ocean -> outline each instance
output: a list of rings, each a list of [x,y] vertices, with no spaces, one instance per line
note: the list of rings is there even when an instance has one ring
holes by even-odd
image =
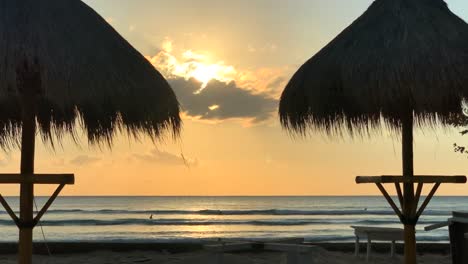
[[[187,242],[205,240],[212,240],[220,238],[229,240],[246,239],[269,239],[302,237],[311,242],[348,242],[355,241],[351,225],[365,225],[395,227],[401,227],[397,218],[382,197],[374,196],[362,196],[360,197],[59,197],[34,231],[34,240],[38,242],[47,241],[68,242]],[[427,208],[417,227],[417,238],[419,242],[448,242],[448,230],[444,228],[428,232],[423,230],[424,226],[446,220],[453,210],[468,211],[468,197],[435,197]],[[2,210],[0,214],[0,242],[17,242],[18,230],[6,212]],[[6,198],[13,208],[18,208],[18,197]],[[36,199],[38,207],[45,203],[46,198],[40,197]]]

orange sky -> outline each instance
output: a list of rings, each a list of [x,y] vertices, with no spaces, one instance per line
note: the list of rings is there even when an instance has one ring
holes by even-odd
[[[169,79],[182,104],[184,115],[184,127],[181,138],[176,141],[166,140],[155,145],[147,138],[136,142],[123,135],[116,138],[113,149],[88,146],[84,136],[79,147],[68,138],[55,151],[37,141],[36,172],[75,172],[76,184],[65,189],[64,195],[369,195],[378,194],[378,190],[372,185],[356,185],[353,178],[357,175],[401,174],[400,142],[387,133],[359,139],[343,138],[337,139],[313,134],[307,139],[293,138],[280,128],[276,111],[278,97],[287,81],[298,67],[365,10],[371,0],[357,0],[352,3],[333,0],[271,2],[271,0],[221,2],[212,0],[189,1],[185,0],[164,1],[116,0],[118,4],[97,0],[86,1],[104,17]],[[461,137],[455,129],[416,130],[415,141],[415,174],[468,174],[468,158],[453,152],[452,143],[468,143],[468,136]],[[0,172],[15,172],[19,171],[19,152],[14,150],[0,155]],[[468,185],[442,186],[438,194],[453,195],[468,195]],[[448,0],[451,10],[468,20],[468,4],[461,0]],[[7,195],[18,195],[18,187],[0,186],[0,193]],[[36,194],[47,195],[52,192],[52,187],[38,187]]]

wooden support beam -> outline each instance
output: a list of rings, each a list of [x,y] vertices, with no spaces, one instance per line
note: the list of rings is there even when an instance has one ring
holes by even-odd
[[[41,218],[52,204],[61,191],[65,186],[65,184],[63,183],[59,185],[53,194],[44,205],[40,211],[38,213],[34,219],[34,227],[39,222]]]
[[[436,183],[429,194],[428,195],[423,203],[416,214],[416,217],[419,218],[425,209],[427,205],[428,205],[434,194],[435,194],[441,183]]]
[[[74,184],[74,174],[0,174],[0,184],[70,184]]]
[[[467,177],[462,175],[453,176],[449,176],[419,175],[411,177],[407,177],[387,175],[381,176],[356,176],[356,184],[371,183],[429,183],[467,183]]]
[[[393,209],[400,219],[402,219],[403,216],[401,211],[400,210],[396,205],[393,200],[389,195],[387,191],[385,189],[382,184],[378,183],[376,183],[377,186],[382,193],[384,197],[385,197],[387,201]]]
[[[402,211],[404,211],[404,205],[403,196],[401,188],[400,183],[397,183],[396,181],[395,186],[399,200]]]
[[[19,219],[9,205],[2,195],[0,195],[0,203],[2,204],[6,211],[10,216],[17,226],[19,225]]]
[[[412,207],[412,215],[415,217],[418,206],[420,197],[422,192],[423,186],[425,184],[421,183],[418,183],[418,184],[415,196],[414,203]]]

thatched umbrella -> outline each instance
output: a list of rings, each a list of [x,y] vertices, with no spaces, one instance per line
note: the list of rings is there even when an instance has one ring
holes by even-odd
[[[420,214],[427,204],[428,200],[422,204],[420,210],[416,210],[423,183],[431,182],[436,184],[431,194],[433,194],[441,182],[462,182],[467,180],[462,177],[452,178],[427,178],[413,177],[413,125],[419,126],[443,124],[453,115],[461,113],[461,101],[468,96],[468,24],[451,12],[443,0],[376,0],[366,12],[301,67],[292,78],[282,94],[279,111],[282,125],[289,130],[304,135],[310,130],[323,132],[337,136],[346,130],[352,134],[366,135],[379,128],[382,120],[395,133],[402,131],[403,177],[392,177],[358,178],[358,182],[373,182],[387,195],[381,184],[387,182],[393,182],[397,188],[403,212],[399,214],[406,231],[405,248],[406,263],[416,263],[414,228]],[[404,195],[401,194],[399,183],[404,183]],[[413,183],[418,181],[418,188],[415,195]],[[396,213],[400,210],[389,200]]]
[[[80,122],[86,132],[90,143],[110,143],[116,132],[122,131],[134,136],[145,134],[155,140],[161,137],[166,130],[178,135],[181,122],[179,115],[179,105],[175,95],[166,81],[143,56],[125,40],[101,17],[89,7],[79,0],[0,0],[0,145],[7,148],[21,142],[21,175],[3,175],[0,179],[2,183],[20,183],[20,216],[18,219],[2,197],[1,201],[20,228],[19,251],[19,263],[31,263],[32,228],[46,210],[41,210],[39,217],[33,218],[33,193],[34,183],[56,183],[61,184],[74,182],[72,177],[34,176],[34,151],[36,127],[43,139],[49,143],[67,133],[75,134],[75,123]],[[46,204],[45,209],[50,205],[53,199]],[[60,187],[53,196],[58,195]]]

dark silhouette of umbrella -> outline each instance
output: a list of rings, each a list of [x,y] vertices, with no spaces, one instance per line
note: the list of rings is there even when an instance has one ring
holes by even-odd
[[[73,182],[71,175],[54,176],[50,175],[34,175],[34,150],[36,129],[44,140],[51,143],[54,138],[60,139],[66,133],[74,134],[76,123],[80,123],[86,132],[90,143],[111,143],[115,133],[121,131],[137,137],[141,134],[149,135],[153,140],[160,139],[167,130],[177,137],[180,129],[179,105],[175,95],[166,81],[143,56],[126,41],[101,17],[89,7],[79,0],[0,0],[0,146],[7,148],[21,142],[21,175],[3,175],[0,179],[2,183],[21,183],[20,215],[19,219],[0,195],[2,203],[20,228],[19,263],[31,264],[32,240],[32,229],[50,204],[60,191],[64,184]],[[37,217],[33,219],[33,193],[34,183],[57,183],[61,185]]]
[[[366,12],[301,67],[295,74],[287,85],[282,95],[279,109],[280,119],[284,128],[304,136],[309,130],[325,132],[333,136],[346,131],[352,134],[367,135],[379,128],[382,120],[396,135],[402,130],[403,156],[403,177],[384,178],[380,177],[356,179],[358,183],[367,182],[376,183],[388,199],[388,195],[381,183],[393,182],[397,188],[402,208],[402,213],[391,200],[389,202],[405,226],[405,263],[416,263],[414,227],[420,214],[427,203],[422,204],[421,210],[416,210],[423,183],[436,182],[431,197],[441,182],[462,182],[467,180],[463,177],[449,178],[413,177],[413,125],[419,126],[445,124],[450,122],[450,118],[461,113],[461,101],[468,96],[468,26],[465,22],[450,11],[446,3],[441,0],[375,0]],[[418,182],[418,189],[414,194],[413,182]],[[404,196],[401,192],[399,183],[404,183]]]

